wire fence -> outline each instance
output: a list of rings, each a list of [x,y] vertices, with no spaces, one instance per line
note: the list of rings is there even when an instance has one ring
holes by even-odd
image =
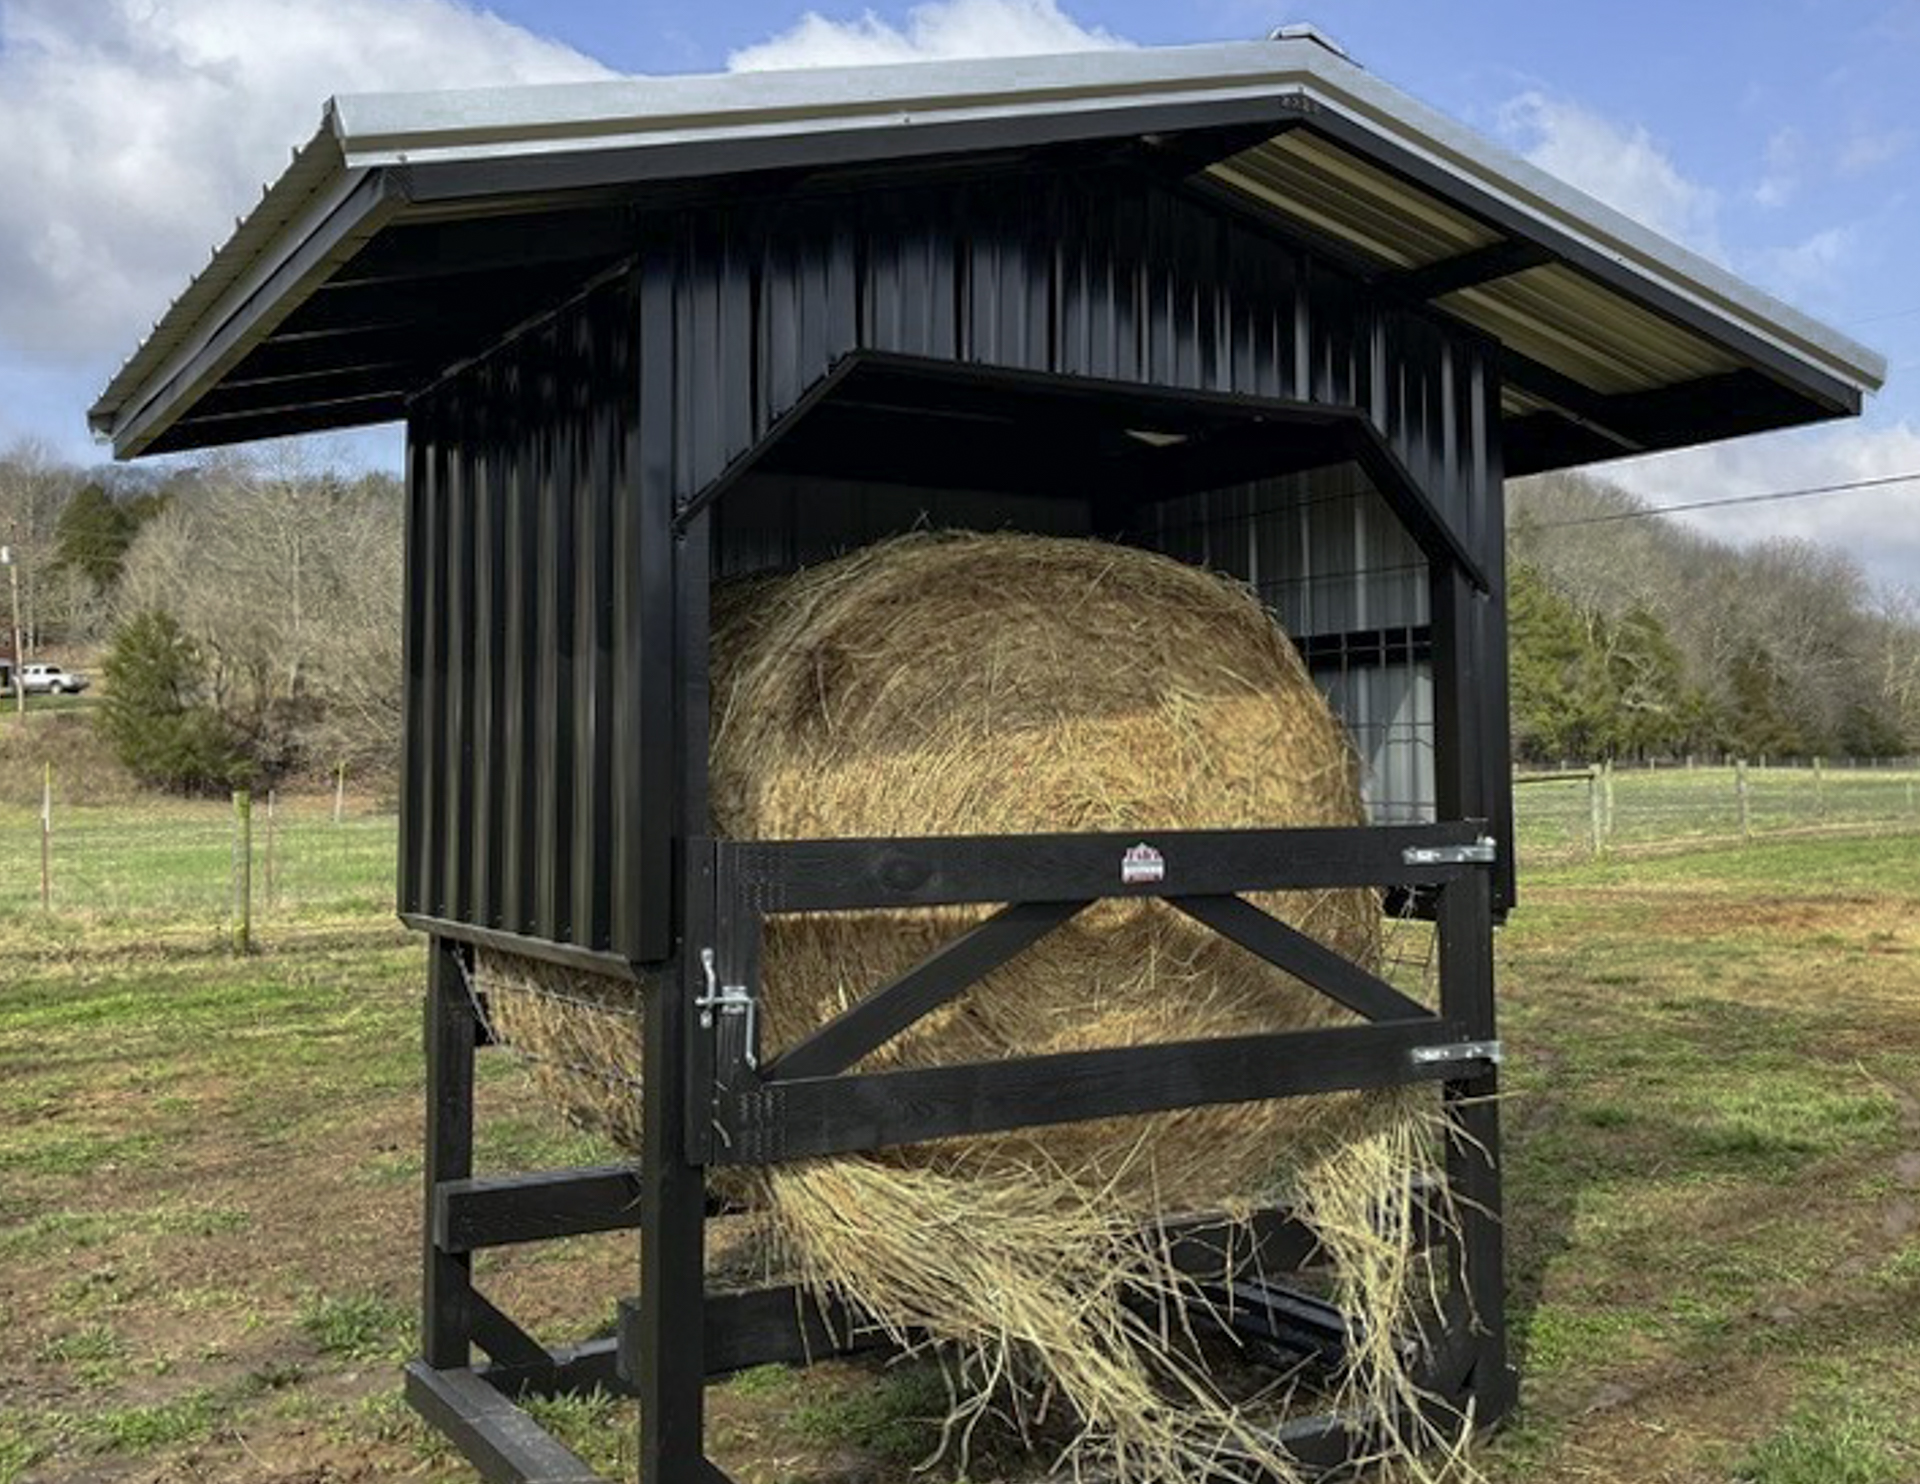
[[[1643,854],[1811,834],[1920,830],[1920,766],[1904,760],[1834,766],[1818,761],[1789,765],[1736,763],[1717,767],[1619,768],[1609,765],[1517,775],[1515,796],[1517,847],[1521,868],[1604,856]]]
[[[231,801],[151,799],[105,804],[66,805],[59,799],[57,770],[38,810],[0,805],[0,919],[17,924],[38,919],[52,928],[104,928],[171,940],[214,941],[244,949],[264,933],[301,927],[393,917],[398,818],[389,806],[333,794],[237,796]]]
[[[55,943],[63,931],[117,927],[131,937],[246,947],[312,927],[392,919],[399,823],[391,807],[345,793],[252,796],[229,801],[153,799],[99,805],[62,803],[57,768],[46,778],[41,808],[0,805],[0,918],[17,932],[44,929]],[[1891,766],[1735,766],[1628,770],[1603,767],[1520,774],[1516,781],[1517,839],[1521,868],[1823,832],[1920,831],[1920,765]]]

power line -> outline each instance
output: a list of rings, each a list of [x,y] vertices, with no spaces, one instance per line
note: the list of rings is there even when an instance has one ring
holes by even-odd
[[[1868,326],[1920,314],[1920,306],[1913,306],[1908,308],[1851,320],[1843,322],[1853,326]]]
[[[1810,487],[1804,487],[1751,495],[1726,497],[1664,506],[1651,506],[1593,516],[1537,523],[1534,529],[1548,529],[1595,525],[1654,517],[1674,513],[1722,507],[1766,503],[1875,488],[1920,480],[1920,471]]]

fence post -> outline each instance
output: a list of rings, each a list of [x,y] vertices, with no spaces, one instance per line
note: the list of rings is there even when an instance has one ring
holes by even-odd
[[[1605,835],[1609,844],[1615,833],[1616,824],[1615,771],[1613,759],[1607,758],[1603,765],[1603,788]]]
[[[345,797],[346,764],[343,759],[336,766],[336,783],[334,813],[334,822],[337,826],[343,822]]]
[[[276,791],[270,787],[267,798],[264,862],[264,895],[266,908],[271,913],[274,907],[276,891],[275,850],[275,817]]]
[[[1738,804],[1741,836],[1744,844],[1750,844],[1752,836],[1750,806],[1746,760],[1742,759],[1735,762],[1735,782]]]
[[[234,827],[232,866],[233,903],[232,908],[233,947],[237,954],[245,955],[251,951],[251,795],[247,789],[237,789],[233,791]]]
[[[1592,856],[1597,859],[1603,854],[1605,825],[1600,765],[1590,765],[1588,779],[1590,844]]]
[[[51,845],[52,823],[52,762],[47,760],[43,769],[43,793],[41,817],[41,905],[44,913],[51,910]]]

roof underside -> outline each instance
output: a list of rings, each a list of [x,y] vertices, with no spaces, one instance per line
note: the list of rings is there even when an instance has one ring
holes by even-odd
[[[122,457],[399,419],[411,395],[632,251],[637,213],[722,194],[946,170],[1002,169],[1041,157],[1136,158],[1236,212],[1310,244],[1393,299],[1423,303],[1501,341],[1507,469],[1518,474],[1851,414],[1885,376],[1881,359],[1454,126],[1309,40],[1030,59],[338,100],[323,127],[104,391],[89,420]]]

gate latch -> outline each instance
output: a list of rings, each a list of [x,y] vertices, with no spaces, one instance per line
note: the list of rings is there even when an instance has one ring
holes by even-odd
[[[1477,1061],[1486,1061],[1498,1066],[1504,1059],[1502,1043],[1498,1040],[1485,1040],[1418,1046],[1413,1047],[1410,1053],[1411,1061],[1416,1065],[1425,1065]]]
[[[1409,866],[1436,866],[1470,864],[1493,864],[1497,858],[1497,843],[1492,837],[1483,837],[1469,844],[1424,847],[1410,846],[1402,850],[1403,863]]]
[[[707,1031],[716,1026],[716,1015],[744,1016],[744,1061],[749,1068],[757,1071],[757,1000],[744,985],[719,985],[715,953],[712,947],[702,947],[700,955],[707,991],[693,1001],[700,1013],[700,1027]]]

